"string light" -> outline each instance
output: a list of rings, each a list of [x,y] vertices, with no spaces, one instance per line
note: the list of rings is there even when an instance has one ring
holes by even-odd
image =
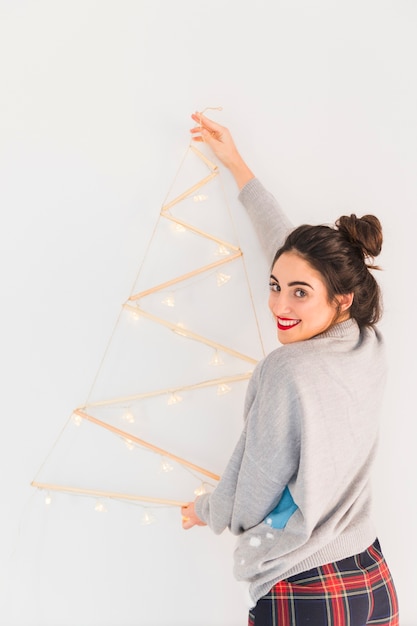
[[[194,490],[194,494],[197,496],[203,495],[207,493],[209,493],[213,490],[213,486],[208,483],[202,481],[201,485]]]
[[[173,331],[181,336],[182,336],[186,337],[187,335],[186,328],[185,330],[185,325],[182,323],[178,323]]]
[[[219,354],[217,350],[216,350],[210,362],[210,365],[216,366],[220,366],[224,365],[224,361],[223,360]]]
[[[133,450],[135,446],[134,445],[133,441],[127,438],[125,438],[124,441],[126,446],[128,450]]]
[[[166,458],[163,458],[162,461],[160,471],[166,473],[173,471],[174,467],[170,464]]]
[[[175,221],[172,225],[172,229],[175,231],[173,232],[182,233],[186,231],[186,229],[183,225],[176,222]]]
[[[52,501],[52,498],[49,492],[48,491],[45,497],[45,499],[44,501],[46,505],[50,505]]]
[[[79,427],[81,425],[82,421],[82,419],[80,415],[74,413],[72,416],[72,420],[75,425]]]
[[[194,196],[193,199],[196,202],[200,202],[204,201],[209,197],[206,195],[202,194],[198,194]]]
[[[102,513],[107,512],[107,509],[102,501],[98,500],[97,499],[95,506],[95,511],[98,512]]]
[[[140,521],[141,525],[150,525],[156,522],[156,518],[154,516],[149,510],[145,510],[142,516]]]
[[[130,409],[127,409],[125,413],[123,414],[122,419],[127,422],[132,424],[133,423],[135,422],[135,418],[133,414]]]
[[[130,315],[133,320],[136,321],[140,319],[140,313],[132,310],[130,310]]]
[[[168,294],[162,301],[162,303],[169,307],[175,307],[175,295],[173,294]]]
[[[218,256],[230,256],[231,252],[224,244],[219,244],[215,252],[215,255]]]
[[[171,406],[172,405],[180,403],[182,401],[182,397],[178,395],[178,393],[177,392],[173,392],[169,397],[167,401],[167,404]]]
[[[221,287],[222,286],[226,284],[231,278],[231,276],[220,272],[218,272],[217,275],[217,286]]]
[[[219,384],[217,388],[217,395],[224,395],[230,392],[231,391],[231,387],[229,385],[225,384]]]

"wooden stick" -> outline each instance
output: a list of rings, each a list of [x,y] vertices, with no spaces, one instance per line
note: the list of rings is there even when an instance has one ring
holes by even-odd
[[[218,170],[213,172],[199,182],[194,185],[186,191],[176,198],[167,204],[162,207],[161,211],[167,211],[173,206],[187,197],[196,191],[218,175]]]
[[[137,394],[89,403],[80,408],[81,410],[93,407],[105,406],[115,404],[132,402],[137,400],[141,400],[177,392],[184,392],[218,385],[244,381],[249,379],[253,372],[249,372],[244,374],[220,378],[180,387],[157,390],[145,393]]]
[[[258,361],[253,358],[238,352],[221,344],[212,341],[204,337],[161,318],[159,318],[135,306],[125,303],[123,307],[135,313],[162,325],[186,337],[200,342],[213,348],[227,353],[235,357],[256,365]]]
[[[186,505],[186,502],[164,499],[155,498],[144,496],[139,496],[128,494],[80,488],[44,483],[40,483],[36,481],[32,481],[31,486],[48,491],[55,491],[66,492],[79,495],[93,496],[99,498],[110,498],[152,503],[160,505],[177,506],[181,507]]]
[[[211,240],[232,250],[237,251],[241,249],[239,247],[224,241],[202,230],[179,219],[168,214],[161,213],[161,216],[193,232],[202,236],[207,239]]]
[[[197,149],[193,144],[189,144],[191,149],[200,159],[204,161],[209,168],[213,171],[214,171],[218,170],[218,166],[207,158],[204,154]]]
[[[157,285],[144,291],[140,292],[129,297],[128,301],[135,301],[151,294],[168,288],[180,282],[182,282],[202,273],[215,269],[215,268],[230,262],[242,256],[242,252],[241,251],[229,257],[217,261],[185,274],[177,277],[159,285]]]
[[[215,480],[220,480],[219,476],[182,458],[175,455],[153,445],[129,433],[104,422],[94,417],[79,409],[75,409],[74,413],[82,418],[114,433],[130,441],[148,449],[158,454],[193,470],[199,473],[207,476]]]

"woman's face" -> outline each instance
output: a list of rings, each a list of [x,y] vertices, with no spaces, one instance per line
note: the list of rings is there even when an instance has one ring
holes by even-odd
[[[329,328],[333,323],[341,321],[350,317],[348,312],[338,315],[338,307],[336,302],[330,304],[328,297],[327,288],[320,273],[295,252],[285,252],[278,258],[273,267],[270,279],[270,288],[269,307],[276,321],[278,339],[282,344],[286,344],[309,339]]]

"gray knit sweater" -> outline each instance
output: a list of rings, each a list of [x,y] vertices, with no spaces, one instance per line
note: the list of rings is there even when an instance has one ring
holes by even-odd
[[[300,572],[362,552],[374,541],[376,534],[371,519],[371,469],[377,446],[380,407],[386,377],[384,351],[381,336],[375,329],[360,330],[354,320],[348,320],[309,340],[280,346],[258,363],[249,382],[245,404],[243,431],[219,483],[214,492],[199,497],[196,502],[196,514],[218,534],[228,527],[238,538],[234,558],[236,579],[248,582],[251,601],[253,605],[278,581]],[[239,197],[249,213],[270,260],[291,226],[276,201],[256,179],[252,179],[242,190]]]

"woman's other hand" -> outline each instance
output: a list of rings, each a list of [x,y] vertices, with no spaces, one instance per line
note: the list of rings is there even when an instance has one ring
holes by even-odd
[[[191,502],[181,508],[182,520],[182,525],[183,529],[189,529],[196,525],[201,526],[206,526],[206,524],[199,518],[195,512],[194,506],[194,502]]]

